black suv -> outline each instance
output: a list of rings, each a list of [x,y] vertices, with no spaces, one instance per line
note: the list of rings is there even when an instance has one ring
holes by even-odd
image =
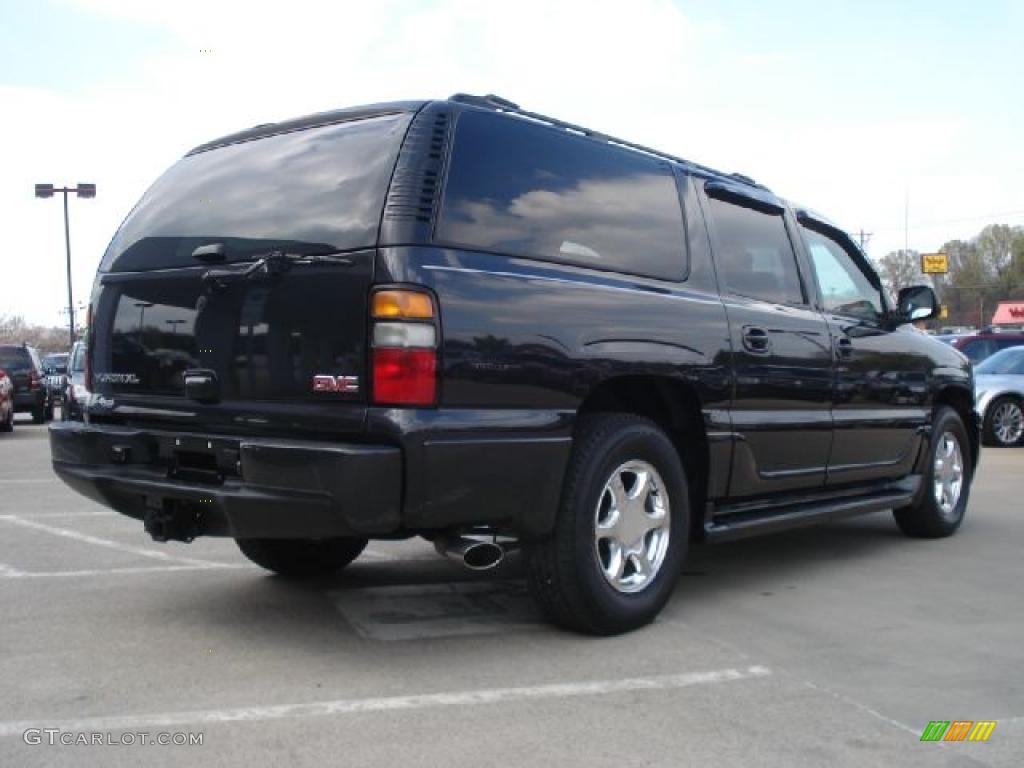
[[[509,549],[520,549],[529,586],[548,616],[563,626],[603,635],[650,622],[668,598],[692,540],[734,538],[889,508],[911,537],[948,537],[962,522],[979,450],[971,369],[964,356],[907,324],[934,315],[936,298],[928,288],[906,289],[893,307],[864,256],[847,234],[811,210],[790,205],[755,182],[524,110],[500,98],[457,95],[445,101],[391,103],[320,114],[230,135],[193,149],[152,186],[118,230],[100,265],[91,301],[87,422],[51,426],[54,469],[74,489],[144,523],[156,540],[229,535],[252,561],[288,577],[330,575],[356,558],[370,539],[421,535],[471,569],[493,567]]]
[[[14,387],[15,412],[31,412],[34,423],[41,424],[53,418],[54,405],[51,393],[47,384],[39,354],[35,348],[26,344],[18,345],[0,345],[0,368],[6,371],[12,380]]]

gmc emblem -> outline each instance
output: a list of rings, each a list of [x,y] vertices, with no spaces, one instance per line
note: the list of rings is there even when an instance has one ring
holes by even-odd
[[[312,387],[314,392],[336,392],[353,394],[359,392],[359,377],[352,376],[314,375]]]

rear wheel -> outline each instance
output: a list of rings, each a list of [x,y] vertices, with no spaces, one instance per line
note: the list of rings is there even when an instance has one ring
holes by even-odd
[[[34,424],[43,424],[46,420],[46,406],[42,404],[33,408],[31,413],[32,415],[32,420]]]
[[[236,539],[236,543],[244,555],[253,562],[284,577],[295,579],[310,579],[332,575],[354,561],[367,545],[367,540],[359,538],[332,538],[315,540],[303,539]]]
[[[14,425],[14,408],[13,405],[9,408],[5,419],[0,424],[0,432],[9,432],[13,431]]]
[[[972,475],[971,454],[966,429],[957,411],[943,405],[937,411],[933,420],[929,462],[924,479],[924,485],[914,504],[894,511],[894,517],[900,529],[908,536],[920,538],[939,538],[952,535],[962,523],[968,499]]]
[[[1011,447],[1020,444],[1024,435],[1024,409],[1020,400],[1012,396],[1004,396],[996,399],[987,407],[983,428],[983,436],[986,444],[998,447]]]
[[[670,597],[686,554],[690,513],[685,473],[672,442],[653,422],[631,414],[598,414],[584,417],[577,432],[554,531],[549,537],[524,545],[527,580],[532,593],[549,620],[565,628],[593,634],[610,635],[632,630],[653,620]]]

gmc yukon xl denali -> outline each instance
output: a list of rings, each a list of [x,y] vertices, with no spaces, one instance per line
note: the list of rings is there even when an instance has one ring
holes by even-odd
[[[227,535],[254,562],[286,577],[326,577],[355,560],[369,540],[422,536],[470,568],[486,569],[517,548],[530,589],[548,617],[564,627],[596,634],[618,634],[651,621],[669,598],[691,541],[729,539],[891,508],[900,530],[914,537],[947,537],[961,525],[979,452],[971,367],[961,354],[910,325],[935,313],[935,295],[926,287],[905,289],[892,305],[865,256],[846,233],[812,210],[790,204],[758,183],[525,110],[499,97],[456,96],[442,101],[392,103],[341,110],[254,128],[194,148],[152,186],[124,221],[102,259],[92,292],[85,421],[51,425],[52,465],[70,487],[135,519],[158,541]]]

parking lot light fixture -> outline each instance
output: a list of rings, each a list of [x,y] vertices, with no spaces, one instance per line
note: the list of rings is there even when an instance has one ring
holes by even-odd
[[[67,287],[68,295],[68,316],[70,345],[73,346],[75,341],[75,318],[72,287],[68,203],[68,193],[74,193],[80,198],[90,199],[96,197],[96,185],[92,183],[80,183],[73,187],[56,187],[52,184],[37,184],[35,186],[35,197],[40,198],[49,198],[60,193],[63,197],[64,221],[66,252]]]

